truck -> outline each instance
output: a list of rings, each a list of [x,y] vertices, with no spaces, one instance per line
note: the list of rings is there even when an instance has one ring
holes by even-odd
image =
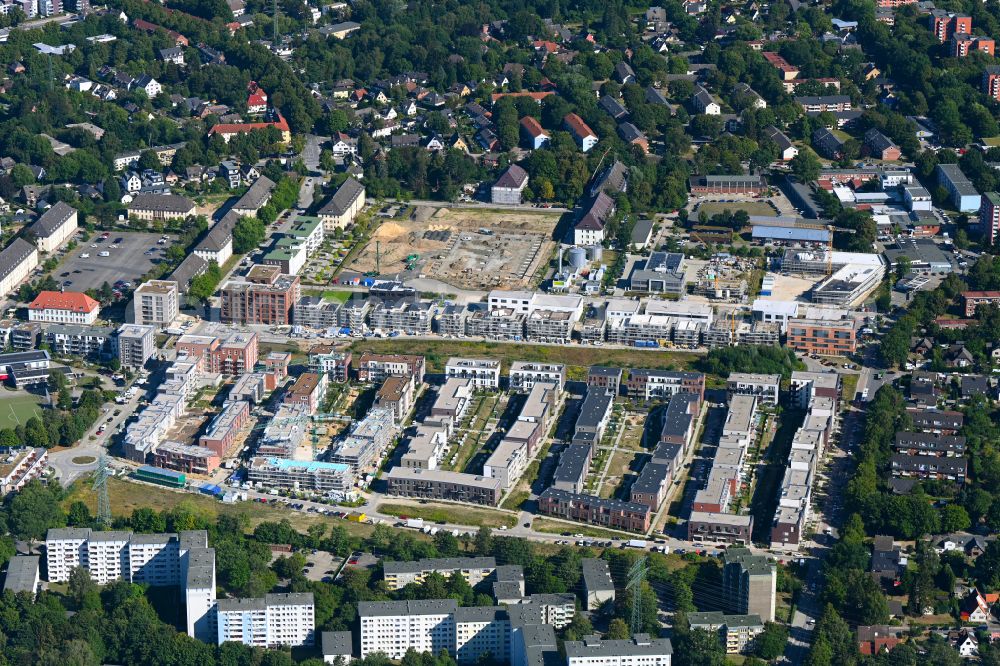
[[[632,548],[644,549],[647,547],[647,543],[645,540],[637,539],[631,539],[626,542],[625,546]]]
[[[366,521],[367,517],[365,513],[358,514],[348,514],[347,519],[349,521],[361,523]]]
[[[411,518],[406,520],[406,527],[421,530],[424,526],[424,520],[420,518]]]

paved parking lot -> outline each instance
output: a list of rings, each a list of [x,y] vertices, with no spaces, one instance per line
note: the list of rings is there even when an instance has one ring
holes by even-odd
[[[52,276],[69,291],[81,291],[100,288],[105,281],[111,286],[118,280],[135,281],[164,257],[164,252],[177,238],[172,238],[171,243],[157,245],[160,234],[131,232],[112,232],[107,240],[99,241],[100,234],[94,234],[88,243],[81,243],[73,252],[67,253],[66,258]],[[144,253],[151,248],[157,248],[151,256]],[[110,252],[108,257],[98,256],[101,251]],[[113,244],[119,245],[114,249],[109,248]]]

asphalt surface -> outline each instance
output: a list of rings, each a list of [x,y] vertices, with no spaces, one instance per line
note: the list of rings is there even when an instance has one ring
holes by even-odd
[[[177,240],[173,236],[170,242],[161,245],[157,243],[162,234],[131,232],[111,232],[107,240],[99,241],[100,234],[93,234],[89,242],[81,242],[73,252],[67,253],[62,263],[51,275],[68,291],[85,291],[89,289],[98,289],[106,282],[111,286],[118,280],[135,281],[150,270],[154,264],[154,259],[162,259],[167,248]],[[110,252],[108,257],[98,256],[101,251]],[[154,252],[150,255],[144,254],[152,248]],[[111,249],[111,244],[117,244],[117,248]],[[122,242],[114,243],[120,237]],[[84,254],[90,255],[83,259]]]

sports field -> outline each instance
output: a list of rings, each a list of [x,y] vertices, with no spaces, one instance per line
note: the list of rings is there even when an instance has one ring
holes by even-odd
[[[42,411],[40,404],[40,398],[29,394],[0,392],[0,428],[12,428],[27,421],[31,417],[35,415],[41,417]]]

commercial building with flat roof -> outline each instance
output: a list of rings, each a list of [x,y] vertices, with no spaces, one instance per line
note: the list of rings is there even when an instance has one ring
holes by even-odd
[[[630,278],[630,290],[635,291],[681,295],[684,291],[685,285],[685,265],[684,255],[679,253],[653,252],[646,261],[642,269],[635,268]]]

